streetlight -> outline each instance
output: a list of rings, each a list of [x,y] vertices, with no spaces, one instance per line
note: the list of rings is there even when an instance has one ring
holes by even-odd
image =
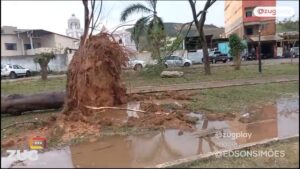
[[[259,35],[259,42],[258,46],[259,48],[258,50],[258,54],[259,58],[258,56],[259,62],[259,73],[262,73],[261,60],[261,36],[262,24],[260,24],[259,27],[258,31]]]

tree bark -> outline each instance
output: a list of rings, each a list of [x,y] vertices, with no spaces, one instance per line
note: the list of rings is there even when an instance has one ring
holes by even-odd
[[[236,57],[235,62],[236,62],[235,65],[235,70],[240,70],[241,60],[239,53]]]
[[[42,80],[47,80],[47,74],[48,76],[47,68],[47,64],[46,66],[44,65],[40,65],[41,69],[41,76]]]
[[[204,67],[206,76],[211,74],[210,67],[209,57],[208,53],[207,44],[205,36],[204,31],[203,29],[206,18],[206,13],[208,9],[215,1],[216,0],[207,0],[202,12],[201,10],[197,15],[196,11],[195,2],[194,2],[191,0],[189,0],[190,5],[192,10],[193,17],[195,24],[196,27],[200,37],[200,42],[203,50],[203,54],[204,62],[205,66]],[[200,20],[198,22],[198,16],[201,14]]]
[[[64,102],[65,92],[51,92],[49,93],[43,93],[26,96],[22,95],[10,95],[6,97],[1,97],[1,114],[6,114],[19,115],[24,112],[29,111],[37,110],[58,109],[63,107]]]

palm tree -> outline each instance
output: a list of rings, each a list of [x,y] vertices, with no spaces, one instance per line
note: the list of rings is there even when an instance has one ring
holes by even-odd
[[[142,35],[146,35],[147,40],[150,46],[150,47],[152,54],[151,53],[152,58],[157,59],[160,63],[161,59],[160,52],[160,47],[164,44],[163,40],[165,39],[164,25],[162,20],[159,16],[158,18],[156,9],[157,5],[157,0],[147,0],[148,6],[146,6],[140,3],[133,4],[127,7],[121,14],[121,19],[119,19],[123,22],[127,20],[127,19],[131,14],[141,12],[150,14],[148,16],[142,17],[136,21],[135,25],[134,25],[132,34],[132,38],[135,42],[137,46],[137,48],[139,48],[140,38]]]

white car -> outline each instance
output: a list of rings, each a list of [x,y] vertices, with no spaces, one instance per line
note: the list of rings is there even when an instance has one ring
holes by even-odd
[[[188,67],[192,65],[192,61],[188,59],[184,58],[182,58],[178,56],[170,55],[172,56],[167,56],[165,59],[165,63],[164,61],[165,67],[176,67],[181,66]]]
[[[146,63],[144,61],[136,59],[137,58],[129,58],[129,59],[128,63],[127,68],[134,69],[135,71],[139,71],[143,69],[146,65]]]
[[[1,77],[3,77],[7,76],[11,78],[12,79],[17,78],[19,76],[27,76],[27,77],[31,75],[31,74],[30,70],[19,65],[12,65],[8,64],[4,66],[1,65]]]
[[[198,50],[195,52],[188,52],[187,55],[187,59],[191,60],[192,62],[192,64],[202,64],[203,62],[203,52],[202,50]]]

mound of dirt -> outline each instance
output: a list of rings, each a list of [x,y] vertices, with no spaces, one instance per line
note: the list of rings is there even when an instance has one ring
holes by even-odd
[[[184,116],[180,117],[175,113],[155,112],[157,113],[149,113],[146,115],[140,118],[130,118],[127,123],[126,126],[128,126],[132,127],[132,126],[144,128],[161,128],[168,129],[166,128],[176,129],[180,129],[186,131],[191,131],[195,129],[195,125],[191,124],[185,120]]]

